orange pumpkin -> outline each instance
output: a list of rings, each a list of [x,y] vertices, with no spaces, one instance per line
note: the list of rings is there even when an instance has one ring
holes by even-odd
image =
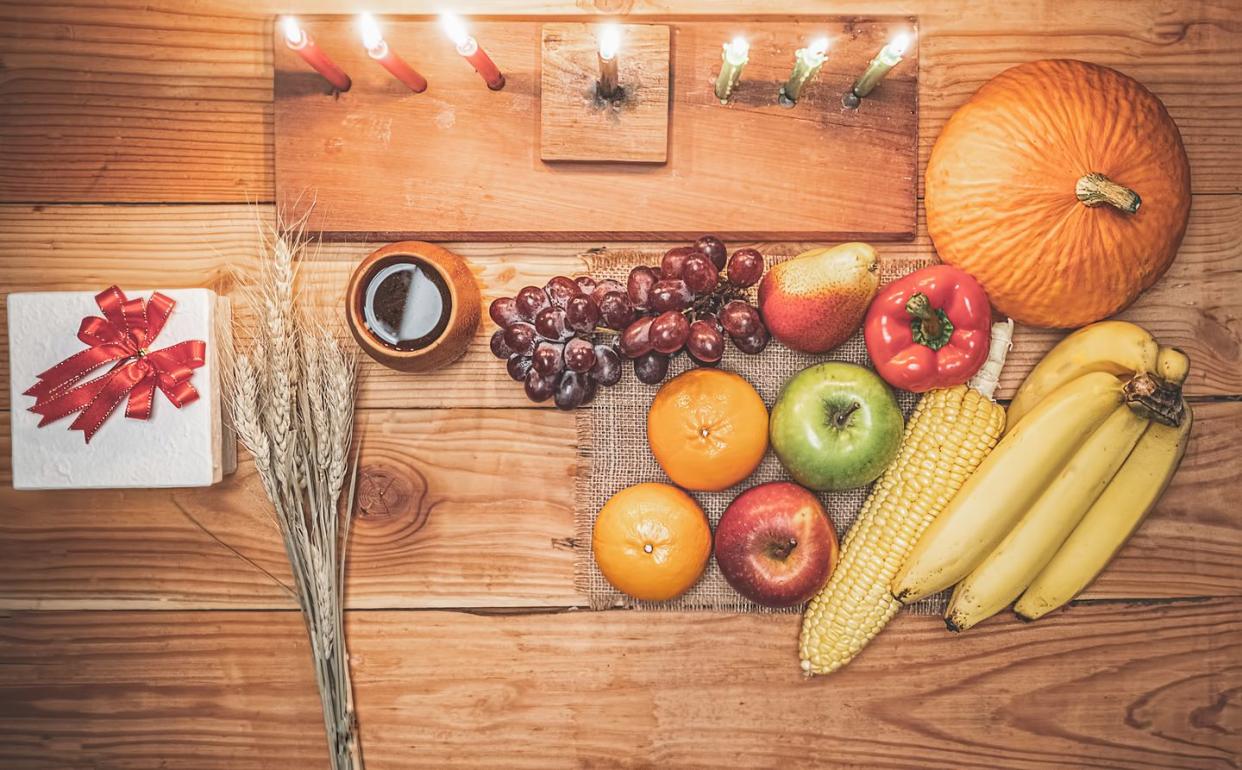
[[[1160,100],[1134,79],[1109,68],[1074,60],[1046,60],[1015,66],[992,79],[952,116],[934,145],[926,172],[925,201],[928,228],[941,260],[968,271],[983,284],[996,308],[1023,323],[1047,327],[1079,327],[1122,310],[1164,273],[1176,254],[1186,228],[1190,206],[1189,165],[1179,132]]]

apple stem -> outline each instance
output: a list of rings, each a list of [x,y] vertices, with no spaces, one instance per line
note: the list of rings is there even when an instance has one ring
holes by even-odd
[[[769,552],[772,557],[778,560],[782,561],[786,560],[798,545],[798,541],[795,538],[791,538],[787,541],[782,543],[773,543],[769,548]]]
[[[854,412],[861,408],[861,404],[857,402],[853,402],[842,411],[836,413],[833,417],[833,421],[837,429],[844,429],[847,425],[849,419]]]

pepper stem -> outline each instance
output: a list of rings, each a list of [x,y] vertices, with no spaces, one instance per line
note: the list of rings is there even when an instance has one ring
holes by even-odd
[[[1113,181],[1103,174],[1093,172],[1080,177],[1076,184],[1075,190],[1077,199],[1089,208],[1107,204],[1125,213],[1134,214],[1139,210],[1142,200],[1136,192]]]
[[[904,306],[912,318],[912,334],[913,340],[934,350],[938,350],[947,344],[953,332],[953,324],[942,309],[932,307],[927,296],[922,293],[914,293]]]

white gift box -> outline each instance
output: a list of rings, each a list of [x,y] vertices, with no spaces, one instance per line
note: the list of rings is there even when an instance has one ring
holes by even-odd
[[[68,429],[77,414],[72,414],[38,428],[41,416],[29,411],[36,399],[23,393],[37,382],[38,375],[89,346],[76,337],[83,317],[102,315],[93,292],[49,292],[8,294],[8,315],[12,466],[14,489],[129,488],[210,486],[236,467],[235,441],[223,428],[217,332],[228,333],[229,301],[206,289],[158,290],[176,303],[162,330],[149,346],[153,352],[189,339],[206,341],[205,365],[194,369],[190,381],[200,398],[177,409],[157,388],[149,420],[127,418],[124,399],[87,443],[81,431]],[[126,291],[127,298],[150,299],[151,290]],[[111,366],[103,366],[86,375],[89,380],[106,373]]]

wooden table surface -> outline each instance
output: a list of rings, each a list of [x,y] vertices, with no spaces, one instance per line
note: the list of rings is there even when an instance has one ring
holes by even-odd
[[[360,395],[368,484],[351,551],[348,626],[364,747],[371,767],[744,766],[1239,767],[1242,744],[1242,552],[1238,512],[1242,414],[1242,4],[1237,0],[1038,0],[986,3],[963,0],[880,0],[831,4],[834,14],[919,14],[922,28],[920,165],[944,120],[983,82],[1010,65],[1046,56],[1078,57],[1120,68],[1162,97],[1182,130],[1192,163],[1194,202],[1187,238],[1170,272],[1124,315],[1190,352],[1196,429],[1186,461],[1159,508],[1107,573],[1070,609],[1028,627],[1003,616],[961,636],[949,635],[938,617],[901,617],[847,671],[811,682],[800,678],[795,651],[797,617],[583,611],[572,585],[574,416],[529,406],[479,342],[463,362],[437,375],[412,378],[368,367]],[[306,639],[293,601],[282,548],[251,464],[213,490],[14,492],[9,483],[7,389],[0,418],[0,766],[7,768],[279,768],[324,767],[326,750]],[[271,15],[353,12],[350,0],[49,0],[0,5],[0,291],[206,285],[228,291],[234,270],[253,263],[255,219],[273,216]],[[584,244],[475,244],[452,245],[479,265],[488,297],[577,268]],[[371,246],[328,246],[304,270],[308,296],[335,314],[350,266]],[[604,11],[696,14],[771,9],[763,0],[596,0]],[[468,12],[596,13],[590,0],[477,0],[456,4]],[[1021,329],[1004,396],[1057,335]],[[373,0],[373,12],[432,12],[433,0]],[[915,242],[882,246],[885,256],[931,255],[922,226]],[[781,10],[824,13],[818,0],[789,0]]]

